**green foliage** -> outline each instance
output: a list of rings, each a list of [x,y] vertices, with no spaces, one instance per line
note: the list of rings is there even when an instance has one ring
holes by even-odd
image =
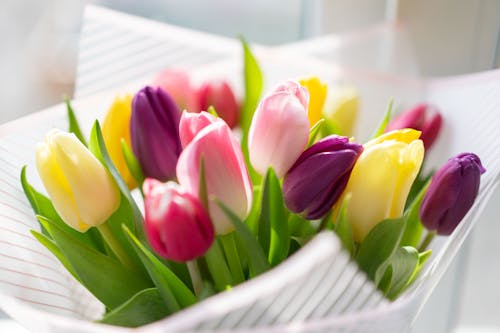
[[[157,288],[149,288],[140,291],[123,304],[109,312],[99,321],[101,323],[129,327],[137,327],[162,319],[170,313],[166,307]]]
[[[393,99],[391,98],[389,102],[388,107],[384,116],[377,128],[371,138],[375,138],[383,134],[390,120],[393,106]]]

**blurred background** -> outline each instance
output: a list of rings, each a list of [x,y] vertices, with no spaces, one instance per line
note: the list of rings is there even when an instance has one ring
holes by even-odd
[[[322,59],[354,68],[411,76],[449,76],[500,68],[500,0],[289,0],[285,1],[269,0],[240,1],[230,0],[157,0],[140,1],[128,0],[74,1],[54,0],[1,0],[0,5],[0,71],[2,79],[0,83],[0,124],[60,102],[64,94],[72,96],[75,86],[78,58],[78,47],[85,4],[95,4],[155,20],[233,38],[241,33],[252,43],[273,46],[313,39],[310,45],[311,54]],[[477,227],[422,313],[413,332],[500,332],[500,286],[500,250],[496,244],[496,237],[500,233],[499,212],[500,194],[497,190]],[[378,33],[385,38],[366,39],[366,43],[378,43],[374,46],[381,57],[372,57],[362,51],[365,37]],[[314,48],[327,42],[330,47]]]

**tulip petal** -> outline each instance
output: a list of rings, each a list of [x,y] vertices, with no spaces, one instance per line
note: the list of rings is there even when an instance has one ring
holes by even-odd
[[[78,140],[74,135],[62,132],[60,132],[50,137],[49,142],[51,153],[54,155],[58,165],[65,176],[72,191],[81,220],[86,224],[92,226],[96,226],[102,223],[119,207],[120,201],[120,197],[118,189],[111,177],[102,165]]]
[[[57,212],[65,222],[73,228],[79,231],[84,232],[90,227],[82,222],[78,214],[77,206],[69,184],[63,172],[59,166],[53,154],[51,153],[50,148],[46,143],[38,143],[36,151],[36,159],[37,169],[44,186],[48,193],[52,201]]]

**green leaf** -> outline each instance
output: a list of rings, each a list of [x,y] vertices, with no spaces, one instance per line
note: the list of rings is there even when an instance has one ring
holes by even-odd
[[[39,221],[49,231],[58,247],[65,256],[73,268],[83,285],[97,298],[109,308],[114,308],[122,304],[135,294],[141,290],[150,287],[149,283],[133,272],[125,268],[116,260],[99,252],[83,243],[77,238],[66,232],[57,225],[44,217],[38,216]]]
[[[325,124],[325,120],[326,119],[322,118],[319,120],[311,127],[308,142],[307,147],[309,147],[316,142],[317,139],[320,134],[324,124]]]
[[[405,230],[399,246],[409,246],[416,247],[419,245],[423,230],[423,226],[422,225],[419,217],[419,213],[420,207],[428,187],[430,183],[430,179],[421,187],[420,191],[406,211],[404,216],[407,216],[407,220]]]
[[[146,248],[133,234],[124,224],[122,228],[142,261],[155,285],[160,293],[169,311],[174,312],[180,309],[191,305],[196,302],[196,298],[188,287],[167,267]]]
[[[73,267],[59,248],[49,237],[34,230],[30,230],[30,232],[34,237],[36,239],[52,253],[61,263],[72,275],[76,280],[81,281]]]
[[[207,112],[217,118],[219,118],[219,116],[215,108],[213,107],[215,106],[210,105],[207,110]]]
[[[262,248],[255,237],[246,225],[228,208],[221,202],[217,199],[217,203],[231,221],[235,227],[238,236],[243,244],[246,251],[247,258],[249,262],[250,274],[252,277],[257,275],[269,269],[269,265],[267,261]]]
[[[107,151],[102,134],[102,132],[98,121],[95,122],[91,132],[89,147],[90,151],[99,159],[111,174],[124,198],[127,200],[133,213],[134,221],[134,225],[131,230],[141,241],[145,241],[146,239],[143,226],[143,217],[125,182],[111,160]]]
[[[309,238],[316,234],[317,229],[312,222],[296,214],[289,213],[288,218],[288,228],[290,237],[305,238]]]
[[[242,267],[239,256],[239,252],[237,247],[235,233],[231,231],[231,233],[224,235],[220,235],[219,238],[229,267],[234,285],[236,285],[244,281],[245,279]]]
[[[248,137],[250,125],[255,111],[258,105],[262,90],[264,81],[262,72],[258,63],[246,41],[241,36],[240,40],[242,45],[243,51],[244,73],[243,71],[244,81],[244,99],[240,116],[240,126],[243,133],[241,143],[242,151],[252,180],[255,184],[260,179],[260,175],[258,175],[252,167],[249,161],[248,144]]]
[[[350,199],[350,196],[346,196],[342,203],[342,205],[340,209],[335,223],[335,227],[334,231],[339,237],[345,249],[348,250],[351,255],[354,255],[355,245],[351,227],[347,217],[347,209],[348,203]]]
[[[360,267],[367,273],[368,277],[374,281],[377,286],[385,272],[385,271],[390,263],[390,259],[397,249],[405,228],[405,216],[397,219],[386,219],[377,224],[369,233],[360,245],[356,259]]]
[[[165,306],[160,294],[157,288],[149,288],[141,291],[136,294],[123,304],[106,314],[99,322],[106,324],[128,327],[137,327],[154,322],[163,318],[170,314],[168,310]]]
[[[65,97],[65,101],[67,109],[67,112],[69,124],[69,132],[70,132],[74,133],[77,138],[87,147],[87,143],[79,125],[78,121],[75,115],[69,99],[68,97]]]
[[[268,260],[272,267],[282,262],[287,257],[290,245],[289,243],[290,237],[288,229],[288,222],[280,183],[273,169],[269,168],[264,179],[262,191],[261,211],[259,221],[259,241],[264,251],[268,250]]]
[[[256,237],[258,237],[259,227],[259,221],[261,208],[262,196],[262,185],[258,185],[253,187],[253,198],[254,198],[250,212],[248,216],[245,221],[245,223],[254,235]]]
[[[418,267],[419,257],[418,251],[412,247],[407,246],[403,247],[399,247],[391,258],[392,276],[390,287],[387,291],[386,295],[389,299],[394,300],[405,288],[408,284],[416,268]]]
[[[389,102],[388,107],[384,116],[384,117],[380,123],[376,130],[372,136],[372,138],[375,138],[383,134],[390,120],[392,111],[393,105],[394,100],[391,98]]]
[[[215,239],[212,245],[206,253],[204,257],[208,270],[214,281],[216,289],[219,291],[224,291],[229,286],[233,285],[233,278],[220,245],[218,239]]]
[[[241,116],[241,125],[243,132],[247,135],[253,115],[258,104],[263,87],[263,75],[259,65],[248,44],[242,37],[240,39],[243,48],[244,64],[244,92],[245,92]]]
[[[208,192],[207,188],[206,179],[205,167],[204,156],[201,156],[200,160],[199,183],[199,191],[198,196],[200,201],[208,213],[209,210]]]
[[[142,185],[145,179],[142,169],[132,150],[124,139],[122,137],[121,142],[122,152],[125,162],[130,173],[138,185],[138,187],[142,192]]]
[[[411,276],[407,285],[407,287],[411,285],[415,280],[418,276],[420,272],[427,260],[431,257],[432,253],[432,250],[427,250],[427,251],[419,253],[418,256],[418,264]]]
[[[389,265],[386,270],[377,287],[385,296],[390,287],[392,278],[393,271],[392,266]]]
[[[45,196],[32,187],[27,180],[26,173],[26,165],[22,169],[20,179],[24,192],[36,215],[39,215],[44,217],[51,221],[65,231],[83,243],[101,252],[105,252],[104,244],[100,235],[94,228],[90,229],[85,233],[80,233],[69,226],[64,222],[56,211],[51,201]],[[52,238],[49,232],[40,224],[42,233],[46,236]]]

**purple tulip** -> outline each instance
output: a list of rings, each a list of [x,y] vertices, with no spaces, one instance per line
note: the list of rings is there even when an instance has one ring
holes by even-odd
[[[346,137],[331,135],[319,141],[303,152],[287,174],[284,180],[283,187],[283,193],[286,205],[293,213],[299,213],[309,219],[317,219],[325,215],[328,211],[338,199],[345,188],[353,167],[363,150],[363,146],[352,142]]]
[[[481,174],[486,171],[482,165],[478,156],[472,153],[462,153],[448,160],[435,174],[421,204],[419,215],[422,222],[425,227],[430,230],[436,230],[438,235],[450,235],[472,206],[478,193]]]
[[[158,87],[154,88],[147,85],[135,95],[132,102],[131,129],[131,142],[133,151],[139,162],[146,177],[154,178],[164,182],[175,177],[176,167],[178,158],[182,149],[179,136],[179,125],[181,113],[179,109],[171,97],[165,91]]]

